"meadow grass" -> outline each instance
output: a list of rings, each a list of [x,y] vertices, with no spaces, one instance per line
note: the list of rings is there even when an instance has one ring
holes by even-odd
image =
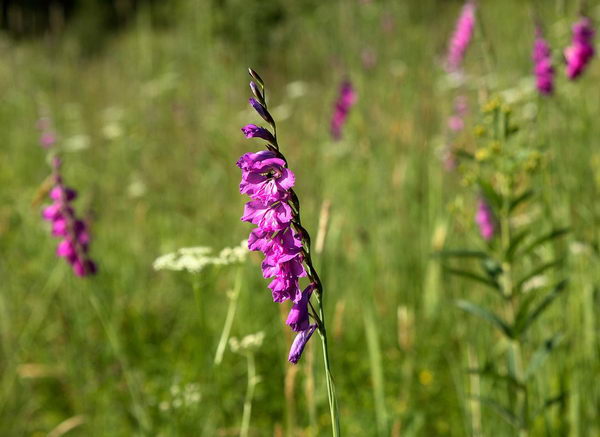
[[[472,403],[472,392],[502,393],[502,386],[467,373],[467,369],[496,358],[500,342],[491,329],[461,312],[453,302],[461,298],[486,302],[484,290],[446,274],[432,254],[443,247],[481,246],[474,223],[476,197],[455,174],[445,173],[437,153],[455,90],[445,88],[441,60],[460,2],[307,2],[281,2],[283,22],[263,27],[260,2],[232,2],[222,8],[210,2],[181,0],[172,11],[174,25],[157,28],[143,10],[130,28],[109,38],[102,52],[88,56],[74,35],[15,42],[2,37],[0,143],[0,436],[46,435],[66,420],[75,418],[70,435],[226,436],[239,434],[247,382],[247,361],[227,349],[219,366],[213,364],[228,306],[227,292],[234,286],[236,268],[209,268],[198,274],[153,271],[152,262],[161,254],[188,246],[234,247],[251,229],[239,220],[243,204],[235,162],[242,153],[260,149],[244,140],[238,128],[255,117],[247,107],[246,66],[255,67],[270,85],[270,108],[277,120],[280,145],[296,174],[304,225],[315,238],[322,202],[332,202],[323,253],[315,260],[323,281],[333,367],[345,436],[510,436],[512,431],[491,409]],[[531,140],[548,147],[550,159],[538,183],[547,220],[573,229],[567,238],[569,290],[538,324],[534,336],[539,341],[551,331],[563,330],[566,339],[535,377],[539,394],[548,397],[565,390],[566,398],[533,424],[533,436],[592,436],[600,434],[599,290],[600,153],[598,149],[600,96],[598,60],[577,83],[559,82],[556,96],[535,102],[538,112]],[[321,436],[329,433],[329,414],[319,346],[313,339],[297,371],[285,360],[292,337],[283,323],[286,313],[274,304],[259,269],[260,258],[253,256],[241,268],[243,282],[231,334],[239,338],[263,330],[265,342],[255,355],[255,370],[261,381],[254,389],[249,435]],[[470,75],[471,130],[477,119],[477,103],[498,90],[513,88],[530,78],[533,31],[529,7],[515,0],[480,3],[486,39],[478,33],[465,62]],[[81,192],[75,207],[90,220],[93,235],[92,252],[100,273],[89,279],[73,278],[67,264],[54,256],[56,242],[40,217],[39,188],[51,171],[34,125],[43,114],[51,115],[63,149],[65,181]],[[347,75],[359,94],[340,143],[329,140],[329,120],[338,85]],[[566,43],[576,7],[550,1],[541,12],[553,48]],[[374,51],[377,63],[370,70],[361,64],[362,50]],[[200,392],[200,399],[184,395],[192,388]],[[591,15],[600,20],[600,8]]]

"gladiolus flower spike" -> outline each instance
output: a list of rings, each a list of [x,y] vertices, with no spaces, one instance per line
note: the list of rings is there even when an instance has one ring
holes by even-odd
[[[595,54],[593,42],[595,32],[592,26],[591,20],[587,17],[583,17],[572,26],[572,44],[565,49],[564,54],[566,62],[566,75],[571,80],[577,79],[583,72]]]
[[[90,259],[88,253],[90,238],[86,223],[77,218],[71,203],[77,196],[77,192],[63,184],[62,177],[60,173],[61,160],[55,156],[53,160],[53,179],[54,185],[49,195],[53,203],[45,208],[42,213],[44,220],[50,221],[52,225],[52,235],[61,238],[56,251],[57,256],[65,258],[72,268],[75,275],[82,277],[95,274],[97,270],[96,264]]]
[[[320,299],[322,292],[321,281],[312,264],[310,253],[310,236],[302,226],[299,211],[299,201],[293,190],[295,175],[288,167],[287,160],[280,151],[275,135],[264,127],[250,124],[243,127],[242,131],[246,138],[259,138],[267,141],[266,150],[245,154],[236,162],[242,173],[240,192],[249,196],[251,200],[246,204],[242,219],[258,226],[252,230],[249,239],[249,250],[261,251],[265,257],[262,265],[263,277],[273,279],[269,285],[274,302],[292,301],[293,305],[286,323],[295,331],[299,333],[289,357],[290,362],[296,363],[300,358],[301,352],[312,333],[322,322],[322,318],[315,312],[310,300],[313,290]],[[256,98],[251,98],[250,103],[257,113],[275,129],[275,123],[267,108],[264,98],[264,89],[261,83],[257,85],[253,80],[250,87]],[[307,276],[309,284],[303,291],[300,287],[299,279]],[[251,73],[252,78],[260,77],[255,73]]]
[[[449,42],[445,68],[449,72],[455,72],[459,70],[472,39],[475,27],[475,4],[472,0],[467,0],[462,9],[456,24],[454,32]]]
[[[341,84],[338,97],[334,105],[334,109],[330,125],[330,129],[332,137],[335,141],[340,140],[342,136],[342,129],[349,115],[350,110],[357,100],[357,94],[350,81],[345,81]]]
[[[287,359],[294,364],[298,362],[306,345],[316,330],[321,337],[332,425],[333,437],[339,436],[339,416],[330,365],[322,301],[324,288],[311,260],[311,242],[309,234],[301,224],[299,199],[293,189],[296,175],[289,169],[287,160],[280,150],[277,138],[276,124],[268,109],[264,81],[254,70],[248,69],[252,80],[250,87],[254,97],[249,100],[251,106],[272,128],[272,132],[264,127],[250,124],[243,127],[242,131],[246,138],[259,138],[266,141],[266,150],[245,154],[236,162],[242,173],[240,192],[250,197],[250,201],[246,203],[242,219],[257,226],[251,231],[248,241],[249,250],[262,252],[264,256],[262,267],[263,277],[272,279],[268,286],[275,302],[292,301],[292,307],[285,323],[297,333]],[[308,278],[308,285],[302,289],[300,285],[300,278]],[[310,301],[314,297],[316,306]]]
[[[541,95],[548,95],[552,94],[554,87],[554,69],[552,63],[552,53],[548,42],[544,39],[540,28],[537,28],[532,57],[534,64],[534,72],[536,79],[536,86]]]

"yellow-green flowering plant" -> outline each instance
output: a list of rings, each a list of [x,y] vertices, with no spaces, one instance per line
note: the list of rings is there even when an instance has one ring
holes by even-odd
[[[549,218],[541,212],[538,189],[540,173],[548,154],[546,149],[537,145],[529,127],[531,120],[522,112],[516,113],[498,97],[490,100],[484,105],[479,125],[474,130],[474,147],[459,149],[460,167],[464,184],[475,191],[476,207],[475,221],[480,235],[478,247],[440,252],[448,272],[490,291],[493,296],[488,299],[475,296],[457,302],[458,307],[493,327],[500,335],[492,353],[493,358],[479,368],[470,370],[495,383],[506,385],[507,396],[503,399],[488,397],[483,393],[478,400],[497,412],[513,426],[520,436],[528,436],[534,419],[564,397],[562,392],[548,399],[539,399],[534,388],[534,377],[551,353],[560,343],[562,336],[560,332],[552,332],[540,342],[532,333],[532,327],[540,321],[541,317],[566,289],[567,281],[561,270],[565,260],[560,249],[550,250],[549,245],[566,233],[568,229],[552,227]]]

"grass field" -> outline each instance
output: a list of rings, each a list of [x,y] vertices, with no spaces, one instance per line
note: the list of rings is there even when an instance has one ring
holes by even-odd
[[[260,150],[260,143],[243,139],[239,128],[260,119],[248,108],[247,67],[252,66],[265,78],[281,147],[294,171],[305,226],[315,239],[324,203],[331,205],[323,252],[315,257],[324,285],[330,346],[344,436],[517,436],[491,406],[477,403],[472,394],[510,400],[503,381],[485,379],[467,370],[501,359],[506,343],[493,329],[455,306],[457,298],[493,306],[495,301],[480,286],[448,274],[433,253],[444,248],[484,248],[474,222],[477,190],[464,184],[461,172],[446,172],[440,158],[453,98],[460,92],[469,98],[468,126],[456,142],[472,148],[481,107],[494,95],[511,96],[533,86],[531,55],[534,33],[531,14],[534,3],[558,60],[577,15],[577,6],[562,2],[481,1],[475,38],[465,58],[466,83],[457,89],[442,68],[443,55],[461,4],[457,1],[371,1],[286,2],[181,0],[164,9],[170,24],[158,25],[142,10],[127,29],[107,37],[101,50],[90,53],[74,32],[18,42],[1,37],[0,96],[0,436],[238,436],[247,384],[247,358],[226,348],[221,365],[213,363],[237,274],[241,279],[241,292],[231,334],[237,338],[263,331],[266,338],[254,357],[258,375],[249,436],[328,436],[330,420],[318,338],[311,340],[299,365],[291,366],[286,359],[292,335],[284,323],[288,306],[273,303],[254,253],[241,265],[208,268],[197,274],[153,270],[154,259],[182,247],[209,246],[216,252],[246,239],[251,226],[240,221],[244,200],[238,191],[240,173],[234,162],[245,152]],[[522,109],[533,113],[523,147],[542,147],[547,161],[532,183],[537,196],[534,220],[543,228],[568,226],[571,232],[549,250],[566,254],[559,274],[570,279],[567,291],[541,316],[527,341],[536,344],[559,330],[564,338],[533,377],[531,396],[540,402],[562,393],[562,399],[531,421],[530,436],[600,436],[600,201],[600,87],[600,63],[595,59],[579,81],[568,83],[558,65],[555,96],[528,98]],[[96,276],[78,279],[55,253],[56,242],[39,214],[46,199],[41,188],[51,171],[45,151],[38,143],[37,119],[50,116],[59,139],[65,182],[80,192],[76,207],[92,228],[91,252],[100,269]],[[338,143],[329,138],[329,119],[341,80],[350,78],[359,96]],[[588,1],[588,14],[600,23],[600,3]]]

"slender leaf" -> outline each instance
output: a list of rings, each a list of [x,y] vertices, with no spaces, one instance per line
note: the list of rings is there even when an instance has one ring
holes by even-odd
[[[502,207],[502,198],[494,189],[491,184],[479,178],[478,183],[483,195],[494,211],[499,211]]]
[[[559,228],[561,229],[556,229],[542,236],[535,240],[522,251],[521,250],[520,255],[524,255],[529,253],[541,245],[549,241],[560,237],[568,233],[571,230],[568,228]]]
[[[547,399],[541,407],[536,410],[533,414],[534,419],[538,417],[539,415],[543,414],[545,410],[549,408],[558,403],[562,403],[567,397],[567,392],[563,392],[558,395],[554,397]]]
[[[543,312],[566,288],[568,280],[564,280],[559,282],[550,293],[547,294],[544,298],[531,313],[528,314],[527,318],[525,318],[521,325],[514,328],[516,336],[520,335],[526,331],[531,325]]]
[[[533,376],[537,370],[537,369],[541,367],[551,353],[561,342],[563,337],[562,334],[555,334],[555,335],[546,340],[535,352],[532,357],[529,365],[525,373],[524,379],[526,380]]]
[[[470,313],[486,321],[498,329],[505,334],[508,338],[513,338],[512,330],[505,321],[495,314],[486,309],[466,300],[458,300],[456,303],[458,307],[465,311]]]
[[[523,243],[526,238],[530,235],[531,231],[530,229],[524,229],[512,237],[508,248],[505,255],[506,260],[511,261],[514,259],[514,255],[521,243]]]
[[[502,374],[495,371],[496,370],[488,366],[481,368],[477,368],[467,369],[467,372],[471,374],[476,374],[482,377],[486,377],[494,380],[502,382],[506,382],[515,387],[519,389],[523,389],[525,387],[521,383],[511,376],[507,374]]]
[[[502,293],[501,292],[499,284],[495,281],[479,275],[475,273],[468,271],[446,267],[445,266],[445,270],[450,273],[465,278],[470,279],[474,281],[487,286],[491,288],[498,293]]]
[[[498,402],[490,398],[470,395],[470,397],[479,401],[481,404],[489,407],[508,423],[516,429],[518,429],[521,427],[521,423],[518,417],[511,411],[506,407],[502,405]]]
[[[511,212],[516,208],[523,202],[527,200],[531,197],[532,197],[534,193],[533,190],[527,190],[512,200],[510,204],[509,211]]]
[[[518,333],[521,326],[522,326],[529,315],[529,310],[532,304],[539,295],[540,294],[530,290],[527,291],[520,300],[520,303],[515,316],[515,320],[513,328],[513,332]]]
[[[537,267],[519,280],[516,285],[517,289],[521,289],[526,282],[535,277],[556,266],[560,265],[563,261],[562,259],[558,259],[543,264]]]
[[[457,157],[464,158],[469,160],[473,160],[475,159],[474,155],[463,149],[458,149],[454,152]]]
[[[491,258],[486,258],[481,261],[481,265],[483,269],[491,280],[495,282],[497,277],[503,272],[501,265],[495,260]]]
[[[467,250],[456,249],[458,250],[444,250],[435,252],[431,255],[443,258],[486,258],[489,256],[485,252],[481,251]]]

